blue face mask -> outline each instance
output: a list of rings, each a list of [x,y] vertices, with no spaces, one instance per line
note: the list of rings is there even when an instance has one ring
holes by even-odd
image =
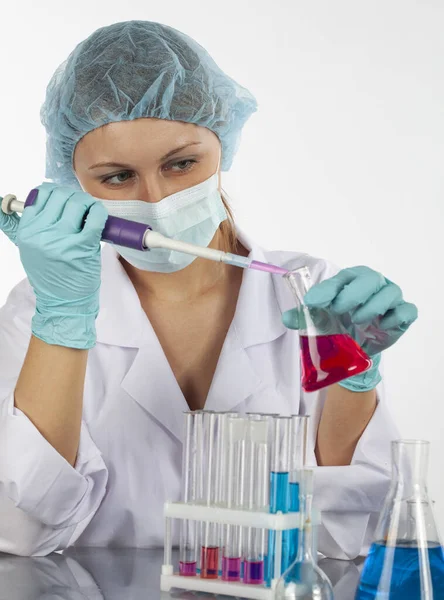
[[[207,180],[197,185],[164,198],[158,202],[153,203],[136,200],[115,201],[111,200],[101,200],[110,215],[143,223],[151,226],[153,230],[159,232],[166,237],[206,247],[210,244],[220,224],[228,217],[218,187],[218,171]],[[156,248],[145,252],[130,249],[115,245],[121,256],[136,268],[147,271],[170,273],[178,271],[190,265],[196,257],[179,252]]]

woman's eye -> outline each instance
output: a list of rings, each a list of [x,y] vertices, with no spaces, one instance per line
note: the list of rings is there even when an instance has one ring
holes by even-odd
[[[118,174],[106,177],[102,179],[102,182],[111,185],[119,185],[125,183],[130,179],[134,177],[134,173],[130,171],[123,171],[119,173]]]
[[[185,172],[190,170],[197,161],[193,159],[185,159],[183,160],[177,161],[166,166],[166,170],[167,169],[171,168],[172,171],[177,172]]]

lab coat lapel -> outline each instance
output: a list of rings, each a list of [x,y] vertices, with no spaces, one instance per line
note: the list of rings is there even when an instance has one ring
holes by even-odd
[[[188,410],[188,406],[160,345],[153,331],[152,341],[140,348],[132,365],[122,383],[122,388],[160,424],[180,441],[183,441],[183,412]]]
[[[220,411],[237,411],[245,400],[261,388],[262,384],[259,374],[255,372],[254,367],[239,339],[235,326],[232,324],[227,334],[207,398],[205,409]]]
[[[256,396],[259,402],[271,392],[261,377],[260,368],[255,364],[248,350],[252,346],[269,343],[284,335],[287,330],[283,324],[275,290],[277,282],[271,274],[245,270],[234,317],[225,340],[207,400],[205,408],[212,410],[241,410],[244,402],[252,396]],[[266,261],[265,255],[262,250],[238,230],[238,237],[243,245],[250,251],[249,255],[253,260]]]
[[[142,308],[136,291],[118,258],[118,254],[110,244],[104,244],[102,250],[102,272],[100,296],[100,310],[96,322],[97,343],[113,345],[129,348],[139,348],[143,343],[143,334],[145,327],[146,316]]]
[[[106,245],[102,252],[102,271],[101,308],[96,322],[97,338],[98,343],[123,347],[123,351],[135,353],[135,356],[121,384],[122,389],[130,396],[163,427],[179,440],[182,440],[182,412],[188,409],[186,402],[152,326],[142,308],[136,291],[119,260],[116,251],[110,246]]]

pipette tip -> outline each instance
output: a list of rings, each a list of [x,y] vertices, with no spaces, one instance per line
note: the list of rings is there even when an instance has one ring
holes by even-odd
[[[250,264],[248,268],[263,271],[275,274],[285,275],[288,271],[287,269],[274,265],[253,260]]]

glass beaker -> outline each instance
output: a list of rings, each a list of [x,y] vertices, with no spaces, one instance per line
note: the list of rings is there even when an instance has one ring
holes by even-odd
[[[275,590],[275,600],[334,600],[333,589],[330,581],[323,571],[317,566],[317,561],[313,555],[313,538],[314,534],[312,522],[313,474],[312,470],[303,470],[300,479],[301,492],[300,505],[301,523],[298,554],[295,561],[283,574],[278,581]]]
[[[417,440],[401,440],[392,442],[392,482],[376,529],[375,540],[371,547],[363,569],[358,590],[355,597],[356,600],[439,600],[444,597],[444,555],[434,520],[432,504],[428,497],[427,484],[427,473],[429,450],[429,442]]]
[[[348,333],[336,315],[323,308],[308,308],[304,303],[304,296],[312,286],[311,276],[308,267],[304,266],[287,273],[284,277],[293,293],[299,313],[299,330],[301,366],[301,380],[302,388],[307,392],[312,392],[368,370],[372,365],[372,361]]]

